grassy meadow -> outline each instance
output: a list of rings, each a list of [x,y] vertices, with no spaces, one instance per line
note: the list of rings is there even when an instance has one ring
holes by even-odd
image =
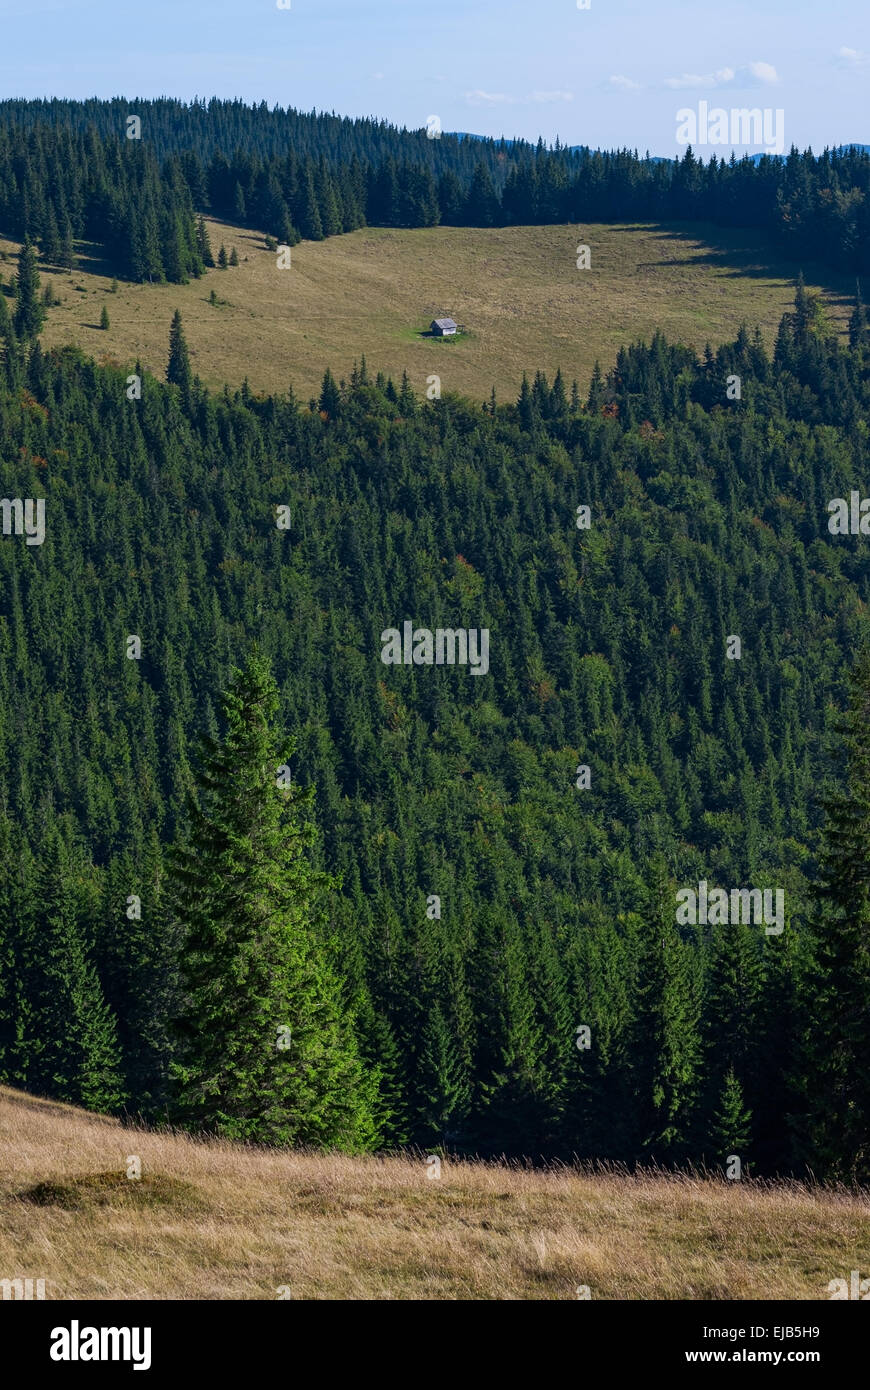
[[[363,1157],[265,1151],[124,1127],[117,1121],[0,1087],[0,1278],[44,1278],[47,1299],[272,1299],[283,1297],[335,1300],[576,1300],[583,1285],[594,1299],[827,1299],[829,1280],[870,1269],[870,1202],[855,1194],[710,1178],[530,1169],[444,1160],[439,1179],[428,1178],[425,1156]],[[125,1176],[131,1155],[142,1162],[139,1181]]]
[[[340,379],[364,353],[371,368],[400,377],[404,369],[421,399],[431,373],[441,376],[442,388],[483,400],[494,386],[502,399],[515,399],[522,373],[543,369],[551,378],[559,366],[569,385],[575,376],[585,393],[596,357],[607,369],[620,346],[661,328],[669,338],[700,348],[732,339],[742,321],[759,326],[771,346],[781,314],[791,305],[796,265],[771,258],[758,249],[758,237],[700,225],[568,225],[479,229],[444,227],[404,230],[373,228],[292,248],[292,267],[279,271],[260,234],[209,220],[208,228],[215,257],[222,243],[240,256],[239,266],[214,270],[185,286],[120,284],[113,294],[107,268],[80,246],[80,265],[72,274],[41,267],[43,285],[50,280],[61,303],[50,309],[42,340],[47,347],[74,341],[90,355],[132,366],[137,359],[161,377],[166,366],[169,325],[175,308],[181,310],[194,369],[209,386],[240,385],[246,375],[255,392],[284,392],[291,385],[304,402],[317,391],[326,365]],[[844,327],[854,285],[811,266],[803,267],[808,284],[823,289],[831,320]],[[440,341],[424,336],[432,317],[451,315],[466,331],[460,339]],[[17,244],[0,237],[0,271],[8,285],[15,272]],[[592,269],[575,268],[579,243],[591,246]],[[99,327],[104,305],[111,321],[108,331]]]

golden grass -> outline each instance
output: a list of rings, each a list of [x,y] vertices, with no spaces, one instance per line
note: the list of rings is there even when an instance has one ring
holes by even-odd
[[[440,1180],[427,1179],[424,1157],[365,1157],[270,1152],[123,1127],[111,1120],[0,1087],[0,1278],[44,1278],[48,1298],[145,1299],[274,1299],[283,1285],[301,1299],[575,1299],[584,1284],[595,1299],[826,1299],[830,1279],[870,1273],[870,1204],[855,1194],[710,1179],[526,1170],[495,1165],[443,1162]],[[141,1158],[141,1181],[125,1178],[129,1155]]]
[[[254,391],[284,392],[291,384],[304,402],[318,389],[326,366],[340,379],[364,353],[370,367],[399,379],[406,368],[415,392],[423,398],[430,374],[440,375],[443,389],[485,399],[494,383],[501,399],[515,399],[522,373],[562,371],[569,384],[575,376],[585,394],[595,358],[607,369],[621,346],[658,329],[698,349],[733,339],[741,322],[760,326],[770,347],[782,313],[791,307],[796,266],[769,258],[751,233],[726,233],[711,226],[607,225],[518,227],[499,229],[439,228],[399,230],[373,228],[293,248],[291,269],[279,271],[260,234],[209,221],[212,247],[237,248],[241,264],[225,271],[215,269],[186,286],[121,284],[113,295],[98,263],[86,261],[71,275],[42,268],[63,302],[50,311],[42,340],[48,347],[72,341],[97,358],[105,355],[131,367],[137,358],[158,376],[165,372],[171,316],[180,308],[195,370],[211,387],[238,386],[247,375]],[[843,327],[855,283],[804,265],[808,285],[823,287],[833,322]],[[451,315],[469,331],[461,340],[437,341],[420,336],[434,316]],[[592,248],[592,270],[577,271],[576,250],[581,241]],[[98,329],[103,304],[110,314],[110,330]],[[16,261],[10,258],[0,269],[11,280]],[[209,302],[211,289],[228,304],[214,308]],[[0,249],[15,255],[18,246],[0,238]]]

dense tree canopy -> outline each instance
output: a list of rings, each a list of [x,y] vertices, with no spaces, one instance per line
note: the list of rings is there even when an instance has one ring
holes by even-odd
[[[341,1010],[376,1093],[364,1105],[383,1142],[441,1142],[471,1149],[722,1163],[733,1153],[760,1169],[867,1174],[855,1137],[866,1111],[866,1073],[844,1075],[867,1017],[851,1011],[866,970],[857,918],[840,948],[826,947],[811,880],[828,883],[827,918],[842,919],[846,878],[828,852],[817,862],[834,714],[847,700],[847,675],[868,637],[869,564],[863,535],[831,533],[828,503],[863,488],[870,473],[870,345],[860,309],[847,347],[829,337],[813,300],[800,288],[771,356],[750,332],[701,358],[661,337],[626,349],[583,399],[539,374],[514,404],[481,406],[450,396],[425,404],[359,365],[348,382],[324,381],[325,408],[226,390],[219,396],[143,376],[141,399],[128,399],[125,369],[98,367],[72,348],[45,354],[7,334],[0,397],[0,461],[6,498],[46,498],[45,543],[0,537],[0,1077],[64,1096],[165,1113],[178,1046],[170,1021],[183,1013],[182,920],[166,884],[169,850],[188,840],[197,737],[227,738],[221,695],[256,641],[278,680],[277,726],[296,739],[293,781],[311,790],[320,837],[306,852],[311,871],[342,878],[310,923],[311,945],[341,981]],[[402,624],[490,631],[490,670],[381,662],[381,633]],[[784,890],[785,930],[676,923],[675,891],[714,886]],[[837,980],[848,986],[850,1006],[827,1064],[810,1026],[817,1003],[833,1018]],[[852,1107],[840,1125],[807,1104],[808,1077],[829,1075]],[[866,834],[864,801],[832,823],[859,857]],[[59,950],[75,964],[62,986],[53,970]],[[852,791],[868,754],[855,742]],[[85,998],[95,1023],[89,1036],[78,1028]]]
[[[609,151],[442,134],[438,140],[380,122],[233,102],[123,101],[0,101],[0,225],[12,235],[36,241],[46,262],[71,266],[75,240],[87,238],[102,244],[117,272],[135,280],[184,281],[210,263],[195,214],[201,211],[255,228],[288,244],[340,234],[365,225],[416,227],[441,223],[475,226],[652,219],[705,221],[728,227],[756,227],[794,258],[858,272],[870,270],[870,154],[858,148],[773,156],[699,160],[690,147],[679,160],[656,159],[627,150]]]

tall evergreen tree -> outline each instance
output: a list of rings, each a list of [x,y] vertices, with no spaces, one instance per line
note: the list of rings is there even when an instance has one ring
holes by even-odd
[[[819,856],[819,875],[815,891],[817,907],[811,923],[812,959],[804,986],[812,1003],[804,1036],[803,1103],[801,1154],[819,1176],[865,1181],[870,1177],[870,906],[870,652],[862,651],[851,674],[848,707],[839,722],[843,770],[841,790],[825,800],[826,817]]]
[[[177,846],[172,871],[184,936],[180,961],[186,1005],[179,1018],[180,1058],[172,1067],[177,1083],[177,1114],[187,1123],[231,1137],[281,1145],[310,1144],[355,1150],[372,1146],[376,1136],[371,1110],[375,1092],[360,1063],[351,1020],[343,1015],[340,989],[315,932],[316,896],[330,885],[307,861],[315,831],[304,815],[312,794],[281,784],[292,744],[281,747],[273,726],[279,695],[266,663],[255,654],[235,676],[224,698],[225,734],[221,741],[205,736],[197,784],[201,799],[190,799],[191,832],[187,843]]]
[[[120,1053],[115,1019],[105,1000],[85,939],[81,870],[59,828],[53,824],[47,829],[35,878],[38,906],[19,930],[13,978],[17,978],[18,1017],[12,1054],[14,1071],[28,1089],[100,1111],[118,1110],[124,1099]]]
[[[711,1141],[714,1160],[719,1164],[724,1164],[733,1154],[744,1161],[751,1139],[751,1113],[744,1104],[742,1087],[733,1069],[729,1068],[723,1079],[718,1107],[714,1115],[711,1130]]]
[[[19,255],[19,265],[16,283],[16,307],[13,319],[15,330],[19,340],[25,340],[35,338],[41,330],[44,322],[44,311],[39,298],[39,276],[35,250],[28,236]]]
[[[176,310],[171,324],[169,342],[169,357],[166,378],[168,383],[179,386],[185,406],[190,403],[192,384],[192,372],[187,344],[184,336],[180,311]]]
[[[298,218],[299,228],[302,238],[310,240],[322,240],[324,236],[319,205],[315,190],[313,169],[309,166],[306,171],[302,183],[302,193],[300,213]]]
[[[636,924],[637,945],[632,1051],[638,1150],[653,1159],[681,1158],[687,1154],[700,1082],[701,1048],[699,1034],[699,999],[692,964],[693,945],[683,940],[675,924],[674,897],[660,865],[653,863],[646,907]]]
[[[197,246],[201,260],[206,267],[213,268],[215,263],[209,236],[204,218],[201,214],[198,219],[196,236]]]

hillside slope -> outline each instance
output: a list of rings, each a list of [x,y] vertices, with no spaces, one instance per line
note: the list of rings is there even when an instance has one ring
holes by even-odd
[[[363,353],[373,371],[381,370],[399,380],[405,370],[418,397],[426,396],[428,376],[439,374],[443,389],[485,399],[494,384],[501,399],[515,399],[522,372],[554,374],[559,366],[568,384],[576,377],[585,396],[595,359],[608,368],[621,346],[658,330],[698,350],[733,339],[742,321],[760,328],[770,348],[782,315],[791,305],[796,264],[766,259],[754,234],[727,233],[709,226],[608,225],[471,228],[366,229],[293,248],[291,269],[279,271],[260,234],[212,221],[207,223],[215,258],[221,244],[238,251],[240,266],[210,272],[186,285],[120,285],[114,294],[99,262],[82,257],[81,268],[69,275],[42,268],[43,283],[50,279],[62,303],[50,310],[42,341],[47,347],[74,342],[93,355],[132,365],[137,360],[160,377],[165,369],[169,326],[175,308],[181,309],[194,369],[210,387],[239,386],[246,376],[255,391],[285,392],[291,384],[303,401],[319,389],[325,367],[346,378]],[[833,323],[844,327],[855,283],[803,266],[808,283],[823,288]],[[433,317],[449,313],[468,330],[462,339],[444,342],[422,336]],[[577,245],[591,247],[592,270],[577,270]],[[102,305],[109,309],[110,329],[99,329]],[[14,257],[18,245],[0,239],[0,250]]]
[[[255,1151],[122,1127],[118,1122],[0,1087],[0,1277],[45,1278],[47,1298],[271,1299],[284,1287],[294,1299],[574,1299],[583,1284],[599,1299],[826,1299],[828,1281],[870,1267],[870,1205],[854,1196],[733,1182],[555,1172],[444,1162],[439,1180],[428,1180],[425,1156],[382,1159]],[[125,1177],[132,1155],[141,1159],[141,1180]]]

